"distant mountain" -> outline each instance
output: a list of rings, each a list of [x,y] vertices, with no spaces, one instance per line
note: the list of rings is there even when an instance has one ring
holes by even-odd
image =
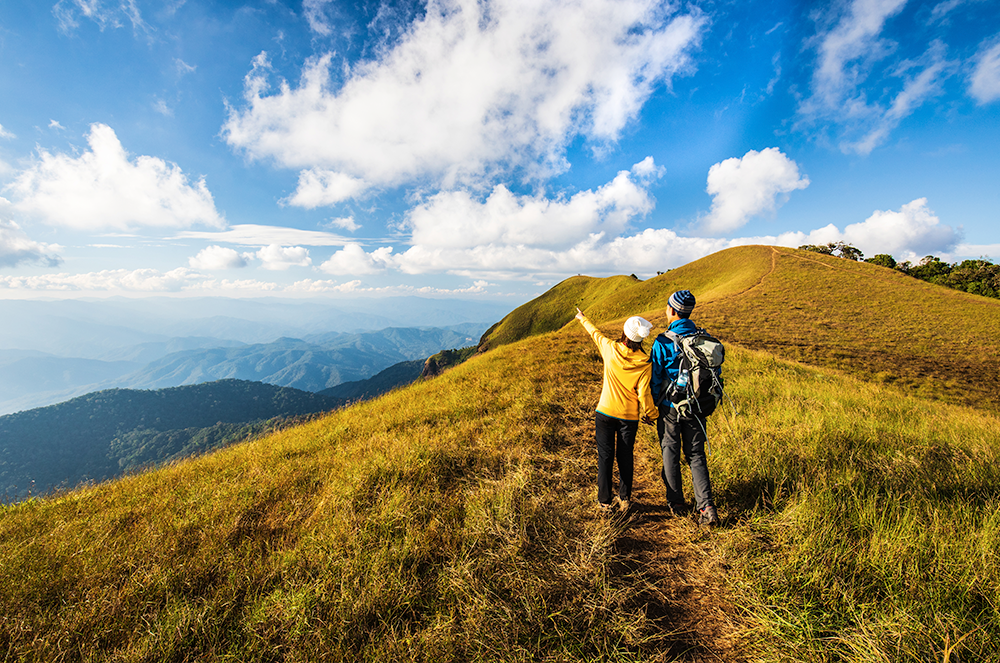
[[[150,391],[115,389],[92,393],[60,404],[0,417],[0,490],[8,499],[22,496],[34,484],[33,492],[43,492],[62,485],[71,487],[84,480],[101,481],[142,466],[205,451],[273,428],[289,419],[334,409],[344,404],[344,400],[273,385],[237,380],[225,380],[203,384]]]
[[[119,384],[131,388],[153,389],[223,379],[251,380],[316,392],[347,382],[365,379],[396,363],[427,357],[445,348],[466,346],[474,342],[485,325],[462,325],[455,329],[425,328],[392,328],[366,333],[328,333],[309,337],[309,341],[284,337],[272,343],[236,347],[186,351],[170,354],[121,379]]]
[[[320,395],[345,399],[350,401],[365,400],[376,397],[398,387],[409,384],[420,378],[426,364],[426,360],[414,360],[397,363],[369,378],[362,380],[345,382],[317,393]]]
[[[185,337],[144,343],[108,352],[100,358],[63,357],[35,351],[17,350],[0,350],[0,415],[41,407],[105,388],[125,386],[119,383],[120,379],[141,369],[148,363],[174,352],[215,347],[231,347],[244,345],[240,342],[208,337]]]
[[[60,356],[120,360],[113,353],[145,343],[168,342],[175,337],[208,337],[251,344],[271,342],[281,337],[305,338],[310,335],[331,332],[362,332],[394,327],[440,327],[497,320],[509,311],[509,303],[413,297],[338,299],[298,299],[258,298],[251,299],[150,297],[133,299],[113,298],[97,300],[0,300],[0,349],[32,350]]]
[[[250,345],[214,337],[179,337],[133,345],[104,353],[97,359],[61,357],[29,350],[0,350],[0,415],[45,406],[99,390],[115,388],[157,389],[222,379],[243,379],[313,391],[319,391],[344,382],[365,379],[395,363],[426,357],[445,348],[467,345],[485,329],[485,323],[465,323],[446,328],[391,328],[363,333],[331,332],[309,335],[302,339],[283,338],[271,343]]]
[[[318,393],[323,395],[355,401],[377,397],[394,389],[411,383],[421,378],[427,378],[436,376],[448,369],[465,361],[476,353],[476,346],[469,346],[464,348],[443,350],[423,360],[406,361],[394,365],[365,380],[346,382]]]

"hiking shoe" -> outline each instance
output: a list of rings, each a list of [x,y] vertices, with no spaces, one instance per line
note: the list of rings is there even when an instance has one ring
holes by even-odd
[[[718,515],[715,506],[707,506],[699,511],[699,525],[703,525],[709,527],[717,525],[719,521]]]
[[[610,516],[614,514],[615,510],[614,505],[610,503],[605,504],[605,503],[598,502],[598,510],[601,515],[606,516]]]

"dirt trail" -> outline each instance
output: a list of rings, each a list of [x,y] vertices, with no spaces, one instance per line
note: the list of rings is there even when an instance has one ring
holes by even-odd
[[[667,509],[664,489],[660,475],[661,463],[659,447],[647,425],[641,425],[635,451],[635,474],[633,492],[637,505],[628,515],[614,517],[619,530],[615,545],[616,558],[611,572],[634,587],[641,587],[638,606],[666,637],[667,648],[659,647],[657,660],[669,661],[737,663],[746,660],[738,645],[740,632],[746,631],[729,599],[730,593],[725,580],[728,570],[714,540],[716,534],[698,526],[691,517],[674,517]],[[588,338],[571,332],[561,339],[577,358],[565,387],[566,404],[573,404],[566,409],[563,434],[573,450],[593,466],[593,477],[596,482],[596,449],[594,441],[594,409],[600,394],[602,379],[601,361]],[[685,485],[690,485],[690,474],[685,464],[683,468]]]
[[[660,460],[653,449],[637,449],[634,494],[638,507],[626,517],[616,547],[621,556],[620,572],[645,576],[651,587],[647,592],[649,617],[659,620],[663,628],[671,633],[676,642],[666,654],[666,660],[735,662],[745,660],[738,647],[738,634],[741,629],[725,583],[727,568],[713,541],[714,534],[706,528],[699,527],[691,517],[675,517],[667,509],[660,473]]]

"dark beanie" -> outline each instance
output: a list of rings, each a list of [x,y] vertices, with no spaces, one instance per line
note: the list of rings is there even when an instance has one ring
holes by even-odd
[[[682,290],[673,293],[669,298],[668,305],[681,317],[689,317],[693,310],[696,304],[695,296],[688,290]]]

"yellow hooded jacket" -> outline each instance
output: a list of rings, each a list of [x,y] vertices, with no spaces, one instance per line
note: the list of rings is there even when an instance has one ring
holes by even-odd
[[[643,415],[656,419],[658,414],[650,389],[651,365],[647,356],[639,351],[633,351],[623,344],[612,340],[603,335],[585,316],[580,321],[598,346],[604,365],[603,387],[597,411],[607,416],[625,420],[636,421],[640,420],[640,402]]]

